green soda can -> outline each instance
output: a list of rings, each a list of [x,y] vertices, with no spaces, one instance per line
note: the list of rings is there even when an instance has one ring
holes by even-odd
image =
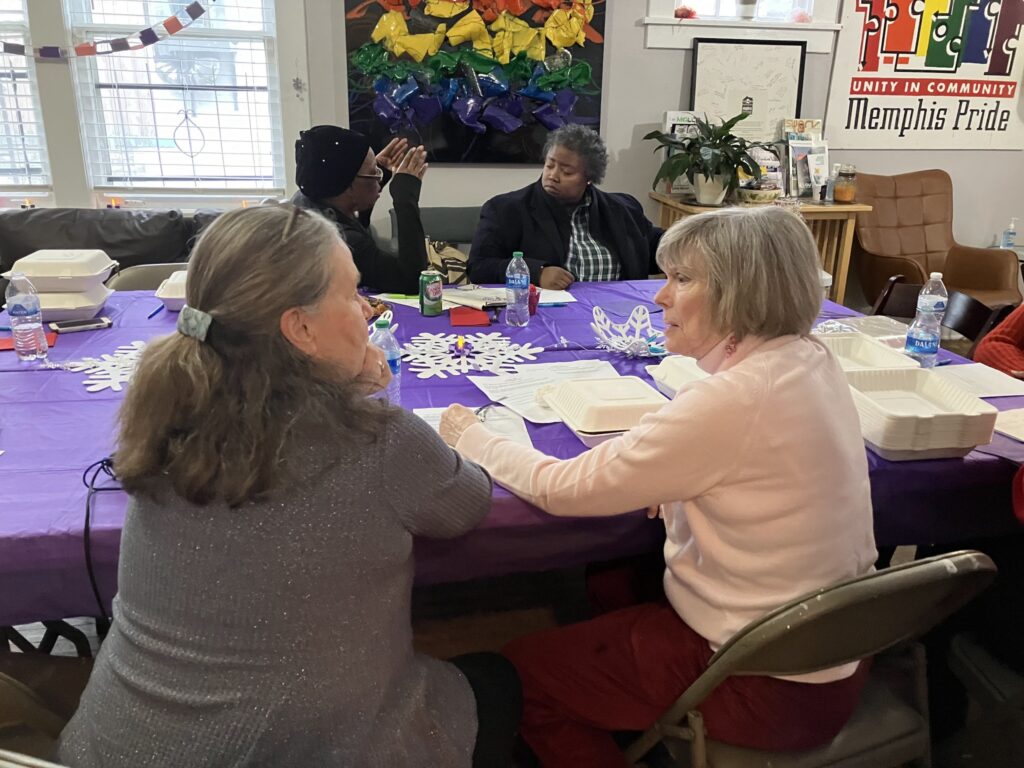
[[[437,316],[442,314],[442,292],[443,282],[441,273],[432,269],[428,269],[421,272],[419,280],[419,300],[421,315],[426,316]]]

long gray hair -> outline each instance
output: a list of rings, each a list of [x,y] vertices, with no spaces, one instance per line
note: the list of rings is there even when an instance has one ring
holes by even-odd
[[[131,492],[152,492],[158,480],[169,481],[177,494],[196,505],[222,501],[233,507],[258,498],[276,486],[286,470],[282,450],[295,428],[315,426],[325,434],[325,452],[343,433],[370,440],[387,416],[387,408],[364,397],[357,385],[340,370],[302,354],[280,332],[281,313],[296,306],[314,310],[327,293],[332,279],[331,256],[342,242],[333,224],[317,213],[276,205],[231,211],[219,217],[202,234],[190,259],[186,289],[188,305],[208,313],[213,319],[206,342],[175,333],[150,344],[143,354],[120,412],[120,434],[114,467],[124,487]]]

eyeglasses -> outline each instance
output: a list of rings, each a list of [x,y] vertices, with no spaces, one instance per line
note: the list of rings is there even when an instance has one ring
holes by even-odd
[[[376,166],[374,174],[356,174],[356,178],[373,179],[377,181],[382,181],[384,174],[383,170],[380,166]]]

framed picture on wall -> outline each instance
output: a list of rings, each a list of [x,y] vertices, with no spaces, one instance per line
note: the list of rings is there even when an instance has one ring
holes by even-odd
[[[806,49],[804,41],[774,41],[694,38],[691,72],[690,109],[715,121],[728,119],[743,111],[750,115],[732,130],[737,135],[752,141],[774,141],[782,139],[782,120],[800,116]]]

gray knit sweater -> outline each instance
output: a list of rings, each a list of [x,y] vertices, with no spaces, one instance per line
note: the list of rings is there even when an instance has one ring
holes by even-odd
[[[394,417],[375,443],[362,445],[343,435],[340,460],[328,460],[313,439],[295,441],[287,454],[301,476],[266,500],[233,510],[219,506],[197,507],[169,494],[162,504],[140,497],[130,502],[122,537],[115,619],[77,712],[60,737],[60,761],[74,768],[286,766],[469,766],[477,727],[473,692],[453,665],[413,653],[410,620],[413,536],[456,537],[474,527],[489,509],[491,482],[481,467],[462,461],[422,420],[405,411]]]

